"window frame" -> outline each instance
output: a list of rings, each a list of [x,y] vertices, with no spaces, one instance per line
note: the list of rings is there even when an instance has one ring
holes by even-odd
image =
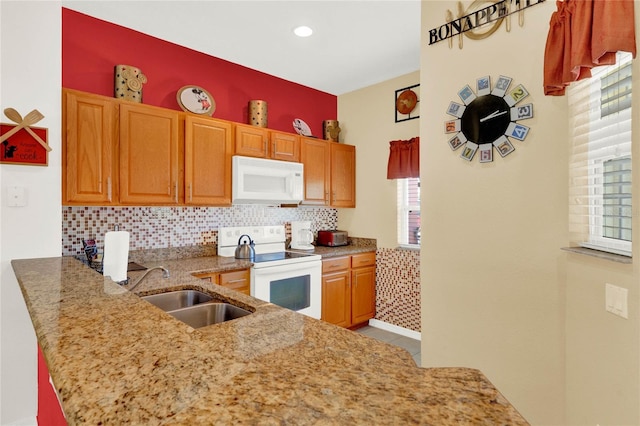
[[[632,242],[621,239],[606,237],[604,229],[607,217],[613,216],[607,208],[605,189],[607,185],[606,178],[613,174],[604,170],[606,163],[612,160],[619,160],[632,157],[632,147],[631,122],[633,113],[630,99],[632,95],[631,80],[632,59],[630,54],[619,52],[616,65],[594,68],[592,78],[572,84],[567,90],[570,105],[569,116],[574,120],[570,125],[573,150],[570,166],[572,173],[571,177],[570,226],[584,231],[575,232],[571,239],[579,246],[601,251],[630,257],[632,253]],[[628,205],[632,212],[632,201],[631,179],[619,186],[629,185],[629,191],[624,193],[624,199],[631,199]],[[617,216],[624,221],[629,215],[622,208]],[[617,74],[618,78],[613,81],[611,77]],[[629,168],[627,175],[633,173]]]
[[[418,221],[420,221],[420,213],[421,193],[420,178],[403,178],[396,179],[397,191],[397,243],[399,248],[416,249],[420,249],[421,245],[421,235],[419,235],[422,226],[418,226],[416,230],[411,231],[410,226],[411,221],[410,216],[411,213],[418,213]],[[412,181],[417,183],[417,199],[415,204],[410,204],[410,185]],[[417,243],[410,243],[410,232],[414,232],[414,239],[417,239]]]

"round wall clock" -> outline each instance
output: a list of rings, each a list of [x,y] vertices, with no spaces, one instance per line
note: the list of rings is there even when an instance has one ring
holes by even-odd
[[[451,149],[455,151],[462,147],[460,157],[470,162],[479,151],[479,162],[493,162],[493,148],[503,157],[511,153],[515,150],[511,139],[524,141],[528,134],[529,128],[518,121],[533,118],[533,104],[517,105],[530,94],[522,84],[510,89],[512,78],[504,76],[500,76],[492,88],[490,76],[478,78],[475,91],[467,84],[457,93],[462,103],[451,101],[446,113],[456,118],[445,122],[445,133],[454,135],[448,142]]]

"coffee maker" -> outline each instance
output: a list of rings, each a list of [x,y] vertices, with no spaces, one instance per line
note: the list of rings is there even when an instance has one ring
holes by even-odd
[[[290,247],[291,249],[306,250],[313,250],[315,247],[311,244],[314,238],[311,230],[310,229],[311,225],[311,221],[291,221],[291,240]]]

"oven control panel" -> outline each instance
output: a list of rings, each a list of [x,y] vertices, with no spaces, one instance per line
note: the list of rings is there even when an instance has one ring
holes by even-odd
[[[243,235],[248,235],[255,244],[271,243],[278,242],[284,242],[286,238],[284,225],[275,225],[271,226],[260,226],[238,227],[219,227],[218,240],[220,246],[237,245],[239,237]]]
[[[229,227],[220,227],[218,231],[218,254],[222,256],[233,256],[239,240],[242,235],[247,235],[254,244],[255,253],[261,253],[277,251],[282,251],[284,248],[286,237],[284,225],[271,225],[269,226],[251,226]]]

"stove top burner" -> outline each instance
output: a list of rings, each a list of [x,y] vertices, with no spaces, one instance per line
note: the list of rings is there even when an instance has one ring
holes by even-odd
[[[313,255],[301,253],[291,252],[286,251],[284,252],[278,252],[270,253],[256,254],[254,261],[256,263],[284,260],[300,258],[308,257]]]

